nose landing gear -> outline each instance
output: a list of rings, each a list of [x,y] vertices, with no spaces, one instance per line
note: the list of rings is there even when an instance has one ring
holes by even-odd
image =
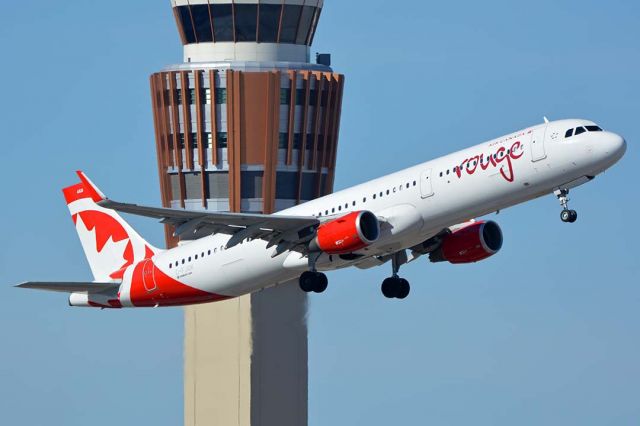
[[[570,201],[568,197],[569,191],[568,189],[560,189],[553,192],[557,197],[563,209],[560,215],[562,222],[568,223],[572,223],[576,222],[578,216],[576,211],[568,209],[568,202]]]

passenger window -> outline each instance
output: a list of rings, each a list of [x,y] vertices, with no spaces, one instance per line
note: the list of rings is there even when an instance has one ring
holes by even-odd
[[[182,259],[182,264],[185,264],[185,259]]]
[[[338,209],[340,212],[342,210],[342,206],[339,206]]]
[[[172,269],[173,265],[171,263],[169,266],[169,269]]]
[[[196,253],[195,258],[196,261],[198,259],[198,255]]]
[[[410,183],[407,183],[406,186],[407,190],[410,186]],[[442,173],[439,174],[442,176]]]
[[[353,201],[352,204],[355,208],[356,205],[356,201]]]
[[[345,209],[348,209],[348,203],[345,203]]]
[[[192,257],[188,257],[188,262],[191,262],[192,261]]]
[[[335,213],[335,208],[332,208],[331,212],[332,210],[332,213]]]
[[[390,191],[388,190],[386,190],[386,194],[389,195],[390,193]]]
[[[579,127],[575,129],[575,134],[576,136],[586,132],[585,128],[583,127]]]
[[[569,138],[569,137],[573,136],[574,129],[571,129],[567,130],[565,134],[565,138]]]
[[[376,194],[373,194],[373,199],[376,199]]]
[[[179,263],[177,260],[175,263],[176,268],[177,266],[178,268]]]
[[[211,250],[208,250],[208,254],[210,257],[211,253]]]
[[[328,215],[329,213],[329,211],[327,210],[325,210],[325,215]]]
[[[366,203],[366,199],[367,200],[365,196],[363,199],[363,203]]]

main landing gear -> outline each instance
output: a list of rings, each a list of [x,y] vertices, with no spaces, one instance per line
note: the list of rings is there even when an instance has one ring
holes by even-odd
[[[307,293],[313,292],[318,293],[324,292],[328,286],[328,280],[325,274],[316,271],[316,262],[320,255],[319,253],[313,253],[309,255],[309,266],[310,270],[303,272],[299,279],[299,285],[302,290]]]
[[[386,298],[391,298],[404,299],[410,294],[410,285],[407,280],[398,276],[398,273],[401,265],[407,262],[406,252],[403,250],[394,254],[392,258],[392,276],[384,280],[381,286],[381,291]]]
[[[300,277],[299,281],[299,285],[302,290],[307,293],[311,292],[320,293],[324,292],[328,286],[328,280],[326,274],[315,271],[305,271]]]
[[[568,199],[569,189],[560,189],[553,192],[557,197],[563,209],[560,215],[562,222],[568,223],[572,223],[576,222],[577,218],[577,212],[574,210],[570,210],[568,207],[569,197]]]

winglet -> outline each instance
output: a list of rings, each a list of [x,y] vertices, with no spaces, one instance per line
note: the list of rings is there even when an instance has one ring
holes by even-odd
[[[89,196],[91,197],[94,202],[98,202],[106,199],[106,197],[93,183],[82,171],[76,171],[76,172]]]

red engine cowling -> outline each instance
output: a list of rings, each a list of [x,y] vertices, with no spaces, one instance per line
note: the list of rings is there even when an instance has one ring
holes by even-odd
[[[316,237],[311,244],[311,250],[320,250],[329,254],[344,254],[351,253],[364,248],[370,245],[378,239],[380,232],[379,222],[376,216],[372,213],[368,211],[357,211],[348,214],[337,219],[324,223],[318,227]]]
[[[443,241],[439,248],[430,254],[430,261],[437,262],[447,261],[453,264],[473,263],[487,258],[495,254],[501,249],[503,241],[502,232],[498,224],[492,221],[485,222],[475,222],[469,225],[459,229],[444,237]]]

